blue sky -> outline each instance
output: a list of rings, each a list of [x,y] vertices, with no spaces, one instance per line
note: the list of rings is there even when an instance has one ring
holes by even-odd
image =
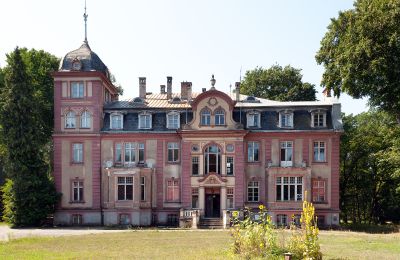
[[[148,0],[144,1],[102,0],[87,0],[88,22],[88,40],[91,47],[103,60],[123,87],[125,92],[122,99],[130,98],[138,95],[138,77],[143,76],[147,77],[148,91],[158,92],[160,84],[166,84],[166,76],[173,76],[173,90],[178,93],[181,81],[192,81],[194,91],[199,91],[204,87],[209,88],[211,74],[215,74],[217,88],[228,93],[230,85],[239,80],[241,67],[243,76],[245,71],[260,66],[267,68],[274,64],[287,65],[302,69],[303,80],[316,85],[317,90],[321,93],[320,83],[324,67],[317,65],[314,58],[331,17],[336,17],[339,11],[352,8],[353,1],[343,0],[314,0],[246,1],[232,0],[228,1]],[[84,0],[56,1],[45,0],[31,1],[14,0],[10,1],[1,0],[0,5],[1,38],[0,43],[0,66],[5,66],[5,54],[13,50],[16,46],[43,49],[61,58],[68,52],[79,47],[84,39],[84,30],[83,15]],[[347,113],[359,113],[366,110],[366,100],[354,100],[344,94],[340,99],[343,111]]]

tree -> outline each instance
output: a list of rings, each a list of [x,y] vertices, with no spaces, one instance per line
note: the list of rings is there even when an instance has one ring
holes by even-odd
[[[312,101],[316,100],[316,91],[314,85],[306,82],[302,82],[301,70],[294,68],[289,65],[283,68],[278,65],[273,65],[268,69],[264,69],[261,67],[257,67],[253,70],[250,70],[246,72],[244,79],[241,83],[241,87],[240,92],[243,94],[254,96],[262,98],[280,101]]]
[[[321,45],[316,57],[318,64],[323,64],[325,69],[321,84],[329,90],[333,90],[335,96],[339,96],[344,91],[354,98],[369,97],[370,105],[378,107],[396,115],[400,124],[400,23],[400,0],[357,0],[354,4],[354,9],[338,13],[338,17],[332,19],[327,32],[321,41]]]
[[[0,136],[5,149],[5,168],[8,180],[3,188],[4,220],[15,226],[38,225],[53,209],[58,197],[49,176],[50,170],[49,163],[45,161],[45,146],[50,138],[46,132],[46,117],[42,114],[43,110],[40,106],[44,104],[43,99],[46,95],[38,94],[45,86],[37,86],[44,81],[39,80],[39,76],[34,77],[35,72],[33,68],[43,68],[35,63],[27,65],[27,59],[23,55],[24,51],[17,47],[13,52],[7,55],[7,65],[4,70],[5,80],[0,96],[0,123],[1,129]],[[45,62],[40,55],[38,62]],[[38,70],[38,74],[43,73],[47,73]]]

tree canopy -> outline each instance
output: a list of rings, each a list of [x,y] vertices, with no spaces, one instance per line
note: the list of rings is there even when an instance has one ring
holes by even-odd
[[[312,101],[316,100],[316,95],[315,85],[302,81],[302,77],[301,70],[294,68],[289,65],[285,66],[284,68],[278,65],[274,65],[267,69],[261,67],[257,67],[253,70],[247,71],[243,80],[241,83],[240,93],[267,99],[282,101]]]
[[[396,115],[400,123],[400,0],[357,0],[354,4],[354,9],[340,12],[337,18],[332,18],[327,32],[321,41],[321,45],[316,57],[317,62],[325,67],[321,85],[333,91],[335,96],[339,96],[342,91],[355,98],[368,97],[370,105],[381,108]]]

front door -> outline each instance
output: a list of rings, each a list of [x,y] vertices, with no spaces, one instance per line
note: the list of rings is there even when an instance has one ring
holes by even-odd
[[[205,199],[206,199],[205,212],[205,217],[212,218],[219,218],[220,216],[220,194],[206,194]]]

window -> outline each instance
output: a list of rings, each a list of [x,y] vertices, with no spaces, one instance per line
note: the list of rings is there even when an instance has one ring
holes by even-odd
[[[293,113],[291,112],[281,112],[280,115],[280,127],[293,127]]]
[[[302,187],[303,187],[302,182],[302,177],[277,177],[276,180],[276,200],[279,201],[301,201],[303,192]]]
[[[255,162],[259,161],[259,143],[257,142],[248,142],[248,162]]]
[[[259,200],[259,182],[257,181],[251,181],[249,182],[248,183],[248,202],[258,202]]]
[[[192,175],[199,175],[199,157],[195,156],[197,157],[192,157]]]
[[[300,222],[301,218],[301,214],[297,214],[293,215],[292,221],[295,226],[300,227],[301,225],[301,220]]]
[[[201,112],[201,125],[208,126],[211,124],[211,112],[207,109],[206,109]]]
[[[311,113],[311,126],[314,127],[325,127],[326,125],[326,112],[318,110]]]
[[[76,124],[76,115],[74,111],[70,111],[66,114],[65,127],[66,128],[75,128]]]
[[[206,148],[204,156],[204,163],[205,173],[207,174],[212,172],[215,173],[220,174],[221,172],[221,152],[220,148],[216,145],[211,145]]]
[[[91,115],[88,111],[84,111],[81,115],[81,123],[80,127],[83,128],[90,128],[91,126]]]
[[[232,188],[227,188],[227,199],[226,206],[227,204],[227,209],[233,209],[234,207],[234,189]]]
[[[167,201],[172,202],[178,202],[179,200],[179,181],[177,180],[168,180],[167,183]]]
[[[293,142],[291,141],[284,141],[282,142],[281,143],[281,167],[291,167],[293,164],[292,160],[293,158]]]
[[[110,122],[110,128],[113,129],[122,129],[123,127],[123,115],[117,114],[111,114],[110,117],[111,117]]]
[[[192,191],[192,208],[195,209],[199,208],[199,192],[198,188],[193,188]]]
[[[178,112],[172,112],[168,114],[167,115],[167,128],[172,129],[178,129],[180,124],[180,116]]]
[[[320,141],[316,141],[315,143],[314,141],[314,161],[317,162],[323,162],[327,161],[325,159],[325,142]]]
[[[215,113],[215,125],[225,125],[225,113],[222,109],[218,109]]]
[[[136,150],[135,143],[125,143],[125,163],[135,163],[136,159]]]
[[[312,198],[313,202],[325,202],[325,187],[326,183],[325,180],[314,179],[313,181],[312,179]]]
[[[130,215],[128,214],[120,214],[119,217],[119,224],[122,225],[129,225],[130,223]]]
[[[74,98],[83,98],[84,96],[84,86],[83,82],[72,82],[71,85],[71,97]]]
[[[277,217],[277,226],[281,226],[283,227],[287,226],[287,215],[283,214],[278,214]]]
[[[122,163],[122,145],[121,143],[117,143],[116,145],[115,143],[115,162],[118,163]]]
[[[317,215],[317,226],[319,227],[323,227],[325,224],[325,216],[323,215]]]
[[[139,148],[139,163],[144,163],[145,159],[145,145],[144,143],[140,143],[138,144]]]
[[[79,225],[83,224],[83,219],[81,214],[73,214],[72,217],[72,225]]]
[[[140,114],[139,117],[139,129],[151,129],[152,127],[152,119],[151,114]]]
[[[118,177],[118,181],[117,185],[118,191],[118,200],[122,200],[120,201],[127,200],[133,200],[133,177]]]
[[[146,199],[145,184],[145,177],[143,176],[141,177],[140,178],[140,186],[141,198],[140,196],[141,201],[145,201]]]
[[[73,146],[73,163],[83,163],[83,144],[81,143],[74,143]]]
[[[168,148],[168,162],[178,162],[179,158],[179,150],[178,143],[174,142],[172,142],[167,144]]]
[[[231,176],[234,175],[234,158],[229,156],[229,157],[226,158],[227,163],[226,166],[226,174]]]
[[[247,114],[247,125],[248,129],[250,127],[260,127],[260,114],[257,112],[252,112]]]
[[[72,201],[75,202],[83,202],[84,199],[83,194],[84,189],[83,185],[83,181],[81,180],[74,180],[72,183]]]

